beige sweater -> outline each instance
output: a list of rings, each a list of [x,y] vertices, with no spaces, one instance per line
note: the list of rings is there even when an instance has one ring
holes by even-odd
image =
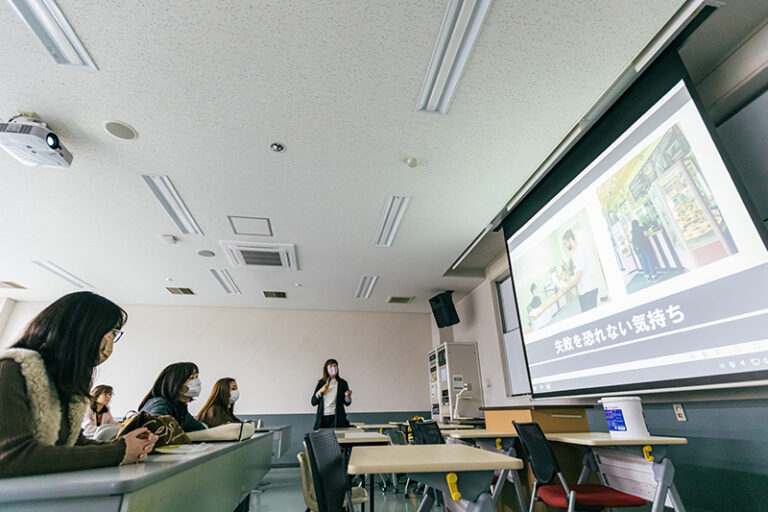
[[[28,349],[0,349],[0,478],[112,466],[120,464],[125,454],[125,440],[103,443],[87,440],[81,435],[79,427],[86,406],[85,402],[60,403],[55,386],[50,382],[42,357],[36,352]]]
[[[101,422],[99,423],[97,414],[90,406],[86,408],[85,415],[83,418],[81,428],[84,435],[89,436],[93,436],[99,426],[103,425],[118,424],[119,422],[115,421],[108,409],[101,414]]]

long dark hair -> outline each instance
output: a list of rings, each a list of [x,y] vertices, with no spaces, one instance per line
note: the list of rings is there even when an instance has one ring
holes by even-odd
[[[203,421],[206,414],[212,407],[217,407],[226,412],[230,417],[230,421],[238,421],[233,412],[234,404],[230,404],[230,384],[236,380],[228,377],[219,379],[215,384],[209,398],[198,414],[197,417],[198,421]]]
[[[150,398],[162,397],[172,403],[179,403],[178,395],[181,389],[189,378],[194,374],[199,372],[197,365],[191,362],[178,362],[166,366],[161,372],[154,383],[152,388],[139,405],[140,410]]]
[[[98,363],[100,348],[103,337],[113,329],[121,329],[127,320],[127,313],[117,305],[105,298],[91,292],[84,291],[65,295],[48,306],[33,319],[13,347],[34,350],[41,355],[48,373],[59,394],[60,400],[67,403],[77,398],[81,399],[89,397],[94,368]]]
[[[328,381],[329,375],[327,370],[327,366],[331,364],[336,364],[338,367],[338,361],[332,358],[326,361],[323,365],[322,372],[322,377],[321,381],[324,382]],[[336,377],[337,381],[340,377],[340,373],[337,372]]]
[[[96,413],[98,406],[97,400],[100,395],[105,394],[109,394],[113,393],[113,387],[108,385],[98,385],[91,390],[90,401],[90,408]],[[109,412],[109,407],[105,405],[103,410]]]

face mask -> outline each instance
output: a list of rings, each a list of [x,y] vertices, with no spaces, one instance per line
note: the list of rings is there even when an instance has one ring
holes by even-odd
[[[199,396],[201,392],[201,382],[199,378],[196,378],[186,383],[187,388],[188,388],[186,392],[182,392],[183,395],[191,398],[195,398]]]
[[[239,396],[239,390],[234,390],[230,392],[229,404],[233,404],[238,400]]]
[[[328,370],[328,374],[332,376],[336,376],[338,373],[338,368],[336,367],[329,367]]]

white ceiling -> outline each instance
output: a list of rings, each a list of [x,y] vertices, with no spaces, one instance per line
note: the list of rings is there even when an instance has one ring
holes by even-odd
[[[50,300],[73,289],[30,262],[35,259],[50,260],[96,286],[96,291],[122,303],[410,311],[428,311],[426,299],[440,289],[472,290],[478,278],[443,277],[443,273],[575,123],[680,6],[683,0],[559,1],[495,1],[447,116],[413,111],[444,12],[446,1],[327,1],[191,2],[179,0],[122,2],[58,0],[60,5],[100,69],[97,73],[57,66],[6,2],[0,2],[0,117],[9,117],[20,110],[36,111],[59,135],[74,155],[72,169],[28,168],[0,151],[0,279],[18,282],[29,290],[0,290],[0,294],[20,300]],[[300,271],[294,272],[231,269],[217,241],[248,240],[296,244]],[[140,173],[169,174],[206,237],[182,236],[139,178]],[[413,197],[392,248],[375,248],[371,244],[385,198],[391,193]],[[270,217],[274,237],[235,236],[226,215]],[[125,120],[139,131],[141,138],[130,143],[110,137],[100,126],[107,119]],[[227,267],[244,295],[227,297],[206,269]],[[353,298],[363,273],[380,275],[370,300]],[[169,295],[164,286],[189,286],[199,294],[193,297]],[[411,305],[387,305],[388,295],[416,295]],[[264,299],[260,290],[286,290],[288,300]],[[172,247],[158,241],[160,233],[176,234],[182,242]],[[284,154],[273,153],[268,146],[278,140],[288,147]],[[413,170],[403,163],[406,156],[417,156],[421,164]],[[216,251],[214,259],[197,256],[200,248]]]

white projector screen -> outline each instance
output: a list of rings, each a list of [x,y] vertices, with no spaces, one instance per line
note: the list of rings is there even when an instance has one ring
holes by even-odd
[[[506,240],[533,394],[537,395],[585,394],[751,380],[768,370],[768,251],[684,82],[679,82],[531,219]]]

